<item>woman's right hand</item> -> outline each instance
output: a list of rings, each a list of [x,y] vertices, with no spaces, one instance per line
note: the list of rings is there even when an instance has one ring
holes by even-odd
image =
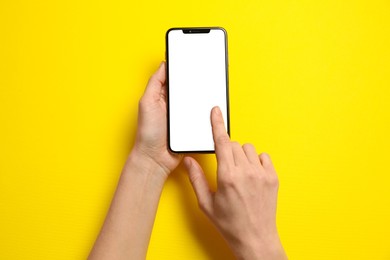
[[[197,197],[200,208],[214,224],[228,243],[238,259],[287,259],[279,238],[276,226],[276,213],[278,186],[278,178],[270,157],[265,153],[258,155],[253,145],[249,144],[242,145],[231,141],[226,131],[220,109],[216,106],[211,113],[211,121],[218,167],[217,172],[217,192],[211,191],[201,167],[193,158],[189,157],[184,158],[184,163],[189,173],[190,180]]]

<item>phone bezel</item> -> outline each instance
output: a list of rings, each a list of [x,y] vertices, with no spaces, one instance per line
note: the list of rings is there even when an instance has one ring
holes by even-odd
[[[172,149],[170,141],[170,111],[169,102],[170,98],[169,81],[169,43],[168,38],[171,31],[177,30],[181,30],[185,33],[204,33],[205,30],[221,30],[224,34],[225,59],[226,83],[226,109],[227,109],[226,113],[227,123],[226,121],[227,132],[230,137],[230,115],[229,92],[229,83],[228,66],[229,68],[228,55],[227,32],[223,27],[175,27],[167,30],[165,39],[166,41],[166,75],[167,97],[167,145],[169,150],[174,153],[215,153],[215,149],[213,150],[196,150],[176,151]]]

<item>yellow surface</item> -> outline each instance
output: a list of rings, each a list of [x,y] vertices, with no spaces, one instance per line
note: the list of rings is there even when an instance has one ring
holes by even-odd
[[[253,142],[259,151],[267,151],[272,155],[280,177],[278,224],[282,241],[290,259],[390,259],[390,173],[388,163],[390,140],[390,1],[211,1],[1,1],[0,9],[0,259],[85,259],[104,219],[123,164],[134,140],[137,104],[148,78],[164,57],[166,29],[176,26],[222,26],[227,29],[229,38],[231,113],[232,138],[241,142]],[[179,168],[168,181],[163,192],[147,259],[228,259],[232,257],[223,241],[197,208],[195,198],[183,170]],[[209,171],[208,179],[215,180],[215,165],[213,155],[198,156]]]

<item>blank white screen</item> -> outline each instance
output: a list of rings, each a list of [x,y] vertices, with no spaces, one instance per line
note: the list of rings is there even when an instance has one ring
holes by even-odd
[[[210,120],[210,115],[211,109],[215,106],[220,106],[225,122],[227,128],[227,88],[226,75],[227,71],[226,64],[225,35],[223,30],[219,29],[211,29],[209,33],[200,33],[186,34],[181,30],[173,30],[168,33],[168,71],[169,85],[170,147],[173,151],[181,152],[190,151],[214,151],[214,145]]]

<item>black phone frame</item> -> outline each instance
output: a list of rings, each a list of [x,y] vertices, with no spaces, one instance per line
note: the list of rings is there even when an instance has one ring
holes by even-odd
[[[228,56],[227,31],[222,27],[174,27],[167,30],[165,37],[166,45],[165,57],[166,61],[166,73],[167,101],[166,99],[167,105],[167,145],[170,152],[182,154],[191,153],[211,154],[215,153],[215,149],[213,150],[180,151],[176,151],[171,148],[170,139],[170,111],[169,102],[170,98],[169,91],[169,49],[168,42],[169,32],[176,30],[182,30],[184,34],[190,33],[188,34],[197,33],[207,33],[211,30],[222,30],[224,34],[225,54],[225,59],[226,81],[226,104],[227,112],[226,110],[227,122],[226,121],[227,128],[227,132],[229,136],[231,136],[230,125],[230,114],[229,91],[229,78],[228,71],[229,65]]]

